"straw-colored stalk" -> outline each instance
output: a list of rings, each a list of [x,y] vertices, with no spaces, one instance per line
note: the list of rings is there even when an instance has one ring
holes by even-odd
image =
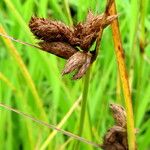
[[[127,128],[128,142],[129,150],[135,150],[136,148],[136,144],[134,125],[133,113],[132,106],[132,102],[131,95],[129,87],[129,82],[126,68],[125,61],[124,52],[122,44],[121,39],[119,28],[119,24],[117,19],[114,21],[113,21],[111,25],[112,29],[114,44],[115,48],[115,52],[117,60],[119,72],[122,87],[124,96],[125,104],[127,115]],[[109,11],[110,14],[113,15],[117,14],[116,10],[115,1]]]

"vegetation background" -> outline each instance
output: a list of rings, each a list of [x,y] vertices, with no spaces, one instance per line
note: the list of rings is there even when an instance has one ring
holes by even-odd
[[[83,80],[72,81],[70,75],[62,77],[61,72],[65,64],[65,60],[31,47],[0,38],[0,102],[11,106],[21,111],[31,115],[39,119],[55,125],[59,125],[59,127],[76,134],[78,133],[80,110],[79,102],[83,87]],[[129,75],[131,89],[133,102],[135,125],[140,131],[136,136],[139,150],[150,150],[150,72],[150,0],[117,0],[116,2],[119,15],[119,19],[121,35],[126,58],[126,63]],[[99,55],[91,70],[91,75],[90,86],[88,96],[88,110],[86,114],[85,123],[83,134],[85,138],[98,143],[102,143],[102,138],[107,129],[114,124],[109,107],[110,102],[118,103],[124,106],[124,102],[119,78],[111,31],[109,26],[104,32],[101,44]],[[6,34],[26,42],[34,44],[37,42],[28,28],[28,23],[32,15],[41,17],[57,19],[62,21],[69,25],[74,24],[85,19],[88,10],[92,10],[96,14],[103,13],[107,1],[99,0],[14,0],[0,0],[0,33],[5,29]],[[57,150],[71,150],[74,146],[75,140],[56,132],[51,131],[46,127],[44,127],[32,121],[7,110],[0,108],[0,150],[16,150],[20,149],[31,150],[35,149],[40,150],[44,149]],[[96,149],[89,145],[82,143],[80,149],[92,150]]]

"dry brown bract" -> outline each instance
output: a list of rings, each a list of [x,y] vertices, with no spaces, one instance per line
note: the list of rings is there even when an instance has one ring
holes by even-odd
[[[67,74],[75,70],[77,70],[76,74],[74,75],[73,79],[77,79],[82,77],[86,72],[91,63],[93,62],[96,57],[92,57],[94,56],[94,51],[92,54],[89,50],[92,45],[95,41],[97,39],[100,28],[104,28],[108,26],[117,16],[107,16],[103,14],[95,16],[94,16],[92,12],[89,12],[87,16],[86,21],[83,23],[78,23],[76,26],[70,27],[59,21],[50,20],[42,18],[32,17],[29,23],[29,26],[31,31],[36,37],[37,38],[41,40],[39,43],[41,49],[62,58],[67,59],[68,59],[67,63],[63,72],[63,74]],[[103,19],[104,15],[106,19]]]

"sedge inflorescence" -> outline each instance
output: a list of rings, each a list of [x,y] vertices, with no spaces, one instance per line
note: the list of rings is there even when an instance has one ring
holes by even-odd
[[[58,21],[35,17],[32,17],[29,23],[30,31],[34,34],[36,38],[40,39],[39,45],[41,49],[57,56],[62,58],[67,59],[67,62],[62,73],[63,75],[66,74],[70,73],[76,70],[75,74],[72,79],[78,79],[82,77],[86,72],[90,65],[95,59],[95,55],[96,55],[95,51],[90,51],[90,47],[91,47],[98,37],[98,32],[99,34],[100,29],[103,29],[109,25],[116,17],[117,16],[106,16],[104,13],[100,15],[94,15],[90,10],[86,18],[85,22],[79,23],[78,24],[71,27],[66,25],[62,22]]]

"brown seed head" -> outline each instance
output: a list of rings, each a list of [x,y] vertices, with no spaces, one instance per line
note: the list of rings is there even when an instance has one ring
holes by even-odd
[[[64,69],[62,75],[70,73],[74,71],[75,70],[77,70],[77,72],[74,76],[73,79],[78,79],[82,77],[84,75],[88,68],[91,62],[91,55],[87,53],[83,52],[79,52],[81,51],[77,52],[68,59]]]
[[[64,69],[63,74],[67,74],[75,70],[77,71],[73,78],[73,79],[77,79],[82,77],[86,72],[88,68],[93,61],[96,57],[92,57],[97,53],[88,52],[93,43],[95,42],[98,36],[100,29],[104,28],[112,22],[116,17],[117,16],[108,16],[108,14],[94,15],[90,10],[84,23],[78,23],[76,26],[70,27],[59,21],[50,20],[42,18],[34,17],[32,17],[29,23],[29,26],[31,31],[38,39],[43,40],[37,44],[39,44],[41,49],[62,58],[68,59]],[[77,51],[79,47],[83,51]],[[116,122],[120,123],[119,121]]]
[[[72,38],[71,37],[73,33],[73,31],[67,26],[63,23],[59,21],[55,21],[42,18],[32,17],[29,23],[29,26],[31,31],[38,39],[42,39],[42,40],[50,42],[59,41],[68,41],[68,38]]]
[[[92,58],[92,54],[90,53],[86,53],[86,59],[83,65],[79,68],[77,72],[74,76],[73,78],[74,80],[79,79],[85,74],[89,67],[91,63]]]
[[[110,108],[113,114],[113,116],[116,122],[116,126],[117,125],[121,127],[126,127],[126,112],[124,108],[120,105],[116,104],[110,104]]]
[[[83,65],[85,63],[86,59],[86,54],[79,51],[80,52],[78,52],[73,55],[68,59],[62,74],[65,75],[63,74],[67,74],[77,69]]]
[[[117,15],[111,16],[107,16],[106,20],[104,19],[103,21],[104,14],[99,15],[95,16],[94,16],[92,12],[90,11],[87,16],[86,22],[84,23],[79,23],[76,27],[75,25],[74,31],[74,35],[78,37],[80,40],[80,45],[79,43],[80,48],[84,50],[85,52],[85,50],[89,50],[89,49],[92,45],[98,36],[98,32],[99,32],[101,28],[104,28],[108,26],[113,20],[117,18]]]
[[[78,51],[78,49],[73,47],[67,43],[61,42],[48,42],[42,41],[44,42],[40,42],[39,44],[42,50],[46,51],[59,57],[66,59],[68,59],[74,54]]]

